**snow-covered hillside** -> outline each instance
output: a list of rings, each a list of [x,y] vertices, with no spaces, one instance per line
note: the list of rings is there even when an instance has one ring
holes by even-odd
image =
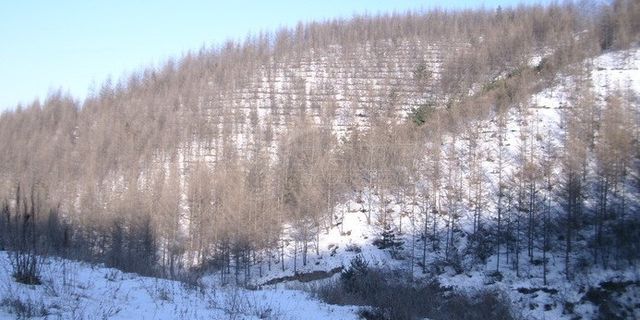
[[[496,255],[489,257],[484,265],[474,266],[472,272],[458,274],[452,269],[439,270],[438,280],[445,286],[452,286],[466,292],[472,292],[485,288],[494,288],[507,292],[525,318],[571,318],[578,314],[590,319],[597,308],[587,300],[585,288],[597,288],[601,283],[630,281],[637,284],[640,279],[640,272],[634,268],[614,271],[596,268],[570,282],[565,281],[563,251],[550,252],[547,277],[548,287],[543,284],[542,267],[529,265],[522,256],[518,272],[510,268],[501,268],[503,280],[496,282],[493,276],[496,266]],[[382,229],[374,223],[367,224],[367,215],[382,211],[379,196],[374,192],[366,192],[353,195],[352,199],[335,208],[337,221],[334,227],[320,235],[318,247],[319,255],[311,254],[307,266],[297,266],[297,271],[302,274],[318,271],[328,272],[347,265],[357,255],[362,255],[371,265],[389,270],[400,269],[413,271],[416,278],[432,277],[432,273],[425,274],[414,264],[421,259],[423,240],[418,236],[423,225],[414,225],[419,221],[424,209],[420,201],[415,202],[415,198],[399,198],[391,196],[386,208],[390,212],[394,227],[404,244],[401,253],[378,249],[372,242],[381,236]],[[495,133],[499,131],[497,119],[484,120],[468,125],[481,127],[479,153],[484,155],[485,181],[488,186],[496,186],[500,169],[504,177],[513,175],[520,160],[518,153],[524,141],[531,141],[529,148],[544,154],[550,145],[558,151],[563,139],[563,111],[572,107],[572,92],[575,87],[576,79],[571,76],[564,76],[559,79],[554,86],[532,96],[529,103],[520,109],[514,109],[508,113],[504,130],[503,168],[497,168],[498,151]],[[637,96],[640,92],[640,49],[635,48],[626,51],[606,53],[587,62],[589,72],[587,85],[592,85],[596,96],[595,104],[603,106],[608,95],[620,90]],[[276,266],[251,280],[252,285],[258,285],[293,276],[293,262],[289,260],[284,272]],[[462,209],[460,224],[462,238],[471,233],[473,220],[471,208]],[[429,249],[425,261],[432,266],[442,259],[443,251]],[[484,210],[489,219],[496,219],[496,203],[489,203]],[[629,301],[640,301],[640,288],[636,286],[629,289]],[[572,314],[567,313],[565,302],[576,305]],[[466,245],[466,240],[462,239],[456,246],[463,249]],[[525,139],[527,135],[545,137],[545,139]],[[293,258],[293,246],[289,246],[288,258]],[[458,142],[461,151],[466,149],[465,142]],[[489,198],[495,198],[496,189],[491,189]],[[633,108],[638,112],[640,108],[636,98]],[[554,203],[554,211],[560,212],[560,204]],[[533,254],[541,259],[542,253],[538,250]],[[474,263],[464,257],[463,263]],[[640,316],[636,307],[635,316]],[[252,274],[258,275],[257,268]]]
[[[276,137],[295,119],[299,119],[301,114],[305,114],[309,122],[329,126],[338,137],[342,137],[355,126],[366,126],[374,109],[401,119],[413,109],[427,102],[435,102],[439,97],[438,81],[446,52],[453,52],[465,46],[454,42],[427,42],[416,39],[406,39],[401,41],[383,40],[358,45],[351,51],[338,45],[329,46],[320,50],[309,50],[299,54],[287,54],[260,64],[247,76],[247,80],[232,90],[218,92],[210,78],[196,110],[185,110],[184,116],[195,114],[213,128],[214,134],[204,140],[198,139],[183,147],[181,153],[184,158],[183,162],[193,162],[203,160],[213,163],[222,153],[222,132],[229,123],[233,122],[232,139],[236,147],[243,152],[256,141],[256,126],[263,129],[270,125]],[[422,70],[425,79],[416,79],[416,70]]]
[[[183,282],[145,277],[97,265],[51,257],[41,258],[40,285],[19,284],[14,278],[10,252],[0,250],[0,317],[155,319],[356,319],[360,306],[332,306],[313,297],[313,286],[333,283],[356,256],[365,259],[371,268],[400,273],[411,284],[436,280],[441,286],[469,294],[487,289],[504,292],[522,318],[590,318],[610,304],[625,310],[630,317],[640,318],[640,255],[613,266],[598,252],[615,247],[613,238],[629,215],[640,225],[639,152],[625,149],[626,163],[602,169],[605,131],[598,128],[613,95],[625,108],[628,126],[611,134],[634,131],[620,149],[638,146],[640,122],[640,53],[634,1],[619,0],[585,9],[576,4],[473,10],[394,13],[306,24],[277,32],[190,53],[159,68],[145,69],[116,84],[108,82],[82,103],[56,93],[43,102],[0,115],[0,210],[0,248],[68,256],[126,269],[188,279]],[[574,202],[588,224],[563,207],[566,179],[563,161],[570,157],[568,125],[585,105],[592,109],[587,129],[572,135],[590,134],[590,141],[581,141],[581,175]],[[596,51],[630,47],[575,62]],[[623,202],[621,214],[607,212],[616,201]],[[406,149],[414,151],[410,157],[392,157]],[[597,232],[613,234],[609,240],[594,236]],[[600,185],[605,170],[613,178]]]
[[[443,257],[443,248],[430,244],[429,250],[424,250],[426,238],[420,237],[425,207],[419,198],[388,194],[384,206],[376,190],[364,190],[351,194],[351,198],[336,207],[334,224],[322,232],[309,250],[308,262],[303,267],[296,259],[299,252],[291,241],[284,245],[283,260],[268,267],[263,263],[250,267],[251,276],[247,283],[251,290],[221,284],[216,273],[208,274],[191,285],[173,281],[138,276],[99,266],[53,258],[42,259],[42,285],[32,286],[16,283],[12,278],[8,252],[0,252],[0,318],[24,317],[74,319],[86,318],[149,319],[356,319],[358,307],[329,305],[314,298],[296,283],[335,277],[356,255],[361,255],[373,267],[389,270],[405,270],[414,279],[436,278],[441,285],[471,293],[488,288],[505,292],[521,316],[528,319],[593,317],[598,307],[589,294],[593,288],[607,290],[607,284],[626,284],[616,299],[628,302],[631,315],[640,319],[640,308],[633,304],[640,301],[640,273],[636,267],[619,270],[592,268],[586,273],[580,273],[570,282],[565,281],[562,254],[559,250],[548,252],[547,286],[542,281],[542,266],[516,261],[517,269],[502,266],[500,278],[496,278],[496,255],[489,256],[483,264],[464,256],[460,259],[468,271],[460,272],[449,266],[438,268]],[[561,145],[563,137],[563,110],[573,107],[572,93],[578,80],[570,76],[560,77],[557,84],[534,95],[527,104],[508,112],[505,119],[483,119],[467,125],[479,131],[477,152],[481,156],[484,175],[482,179],[491,200],[496,198],[498,178],[513,175],[520,161],[519,154],[523,147],[540,156]],[[608,95],[616,91],[635,96],[632,107],[637,111],[640,107],[637,97],[640,93],[640,48],[606,53],[587,62],[590,72],[586,85],[592,85],[596,96],[595,104],[604,105]],[[372,243],[381,236],[382,228],[369,220],[384,209],[389,215],[392,227],[402,246],[397,250],[380,249]],[[469,204],[460,208],[459,228],[454,246],[463,254],[473,227],[473,216]],[[448,144],[463,156],[469,152],[464,138]],[[496,203],[486,203],[482,210],[487,220],[495,219]],[[299,68],[308,74],[327,74],[316,69],[323,65],[304,65]],[[309,94],[309,85],[322,83],[311,75],[303,90]],[[444,219],[433,227],[434,233],[444,233]],[[246,99],[248,92],[240,91],[235,99]],[[462,177],[470,174],[468,166],[462,165]],[[257,107],[266,108],[258,102],[265,97],[254,97]],[[337,84],[350,91],[349,81]],[[285,228],[284,239],[293,237]],[[405,73],[411,73],[405,66],[398,69]],[[419,268],[418,263],[423,258],[426,264]],[[538,258],[542,255],[538,249],[533,255]],[[496,136],[503,140],[498,145]]]
[[[99,266],[53,258],[44,259],[42,265],[42,285],[32,286],[17,283],[12,279],[9,253],[0,252],[0,318],[24,317],[74,319],[86,318],[145,319],[356,319],[358,307],[328,305],[314,298],[296,283],[335,277],[357,254],[365,258],[371,266],[388,270],[405,270],[415,279],[437,278],[441,285],[471,293],[488,288],[505,292],[521,316],[527,319],[569,319],[578,316],[589,318],[594,317],[597,307],[588,294],[592,288],[606,289],[608,283],[629,284],[617,297],[619,301],[628,301],[633,317],[640,318],[640,309],[632,303],[640,301],[640,273],[636,267],[619,270],[594,268],[577,276],[572,282],[565,281],[561,252],[549,251],[548,286],[543,284],[541,267],[523,262],[517,271],[506,267],[501,268],[501,280],[495,277],[496,255],[490,256],[484,264],[476,264],[467,257],[461,257],[463,263],[472,265],[468,271],[461,273],[448,266],[441,269],[431,267],[424,273],[417,261],[423,259],[428,266],[437,266],[443,255],[443,248],[425,250],[427,255],[422,257],[425,238],[419,236],[423,225],[417,225],[425,207],[417,198],[389,195],[385,207],[399,241],[404,243],[399,250],[380,249],[372,243],[381,236],[380,225],[366,222],[382,210],[381,200],[376,191],[353,192],[352,198],[335,207],[335,224],[322,232],[310,251],[306,266],[294,262],[294,247],[290,242],[285,248],[283,264],[253,266],[247,286],[253,290],[221,285],[216,273],[206,275],[191,285],[169,280],[142,277]],[[544,136],[549,139],[532,139],[529,148],[542,150],[549,145],[560,146],[562,138],[562,112],[572,104],[571,96],[576,80],[571,77],[562,77],[558,84],[535,95],[525,107],[509,111],[504,128],[504,151],[496,148],[496,133],[499,129],[497,119],[485,119],[469,125],[480,128],[479,149],[483,159],[486,186],[496,185],[499,169],[496,161],[499,151],[503,153],[502,176],[508,176],[517,168],[519,150],[528,135]],[[637,97],[640,92],[640,49],[636,48],[622,52],[610,52],[591,60],[589,80],[597,94],[596,103],[604,104],[607,96],[616,90],[636,95],[634,109],[640,108]],[[472,228],[473,218],[469,207],[461,208],[459,238],[454,245],[463,253]],[[496,203],[487,203],[483,213],[493,219]],[[463,154],[466,150],[463,141],[456,145]],[[443,226],[437,226],[437,232],[442,232]],[[488,193],[495,194],[498,190],[490,189]]]

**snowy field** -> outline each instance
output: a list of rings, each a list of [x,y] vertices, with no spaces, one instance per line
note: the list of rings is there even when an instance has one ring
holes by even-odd
[[[191,287],[180,282],[139,276],[134,274],[123,273],[117,270],[54,258],[44,260],[41,273],[42,285],[32,286],[16,283],[11,276],[9,257],[6,252],[0,252],[0,319],[7,319],[31,317],[39,319],[357,319],[355,307],[347,307],[327,305],[311,297],[303,291],[280,288],[254,291],[232,287],[213,287],[203,286]]]

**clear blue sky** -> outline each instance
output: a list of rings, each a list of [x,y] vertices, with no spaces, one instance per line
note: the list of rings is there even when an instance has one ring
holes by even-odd
[[[487,8],[514,5],[518,3],[545,3],[550,1],[544,0],[533,1],[495,0],[476,1],[464,0],[367,0],[281,0],[169,1],[160,0],[152,1],[120,0],[106,1],[78,0],[61,1],[9,0],[0,2],[0,111],[14,108],[19,102],[28,103],[37,97],[44,99],[49,90],[60,88],[83,100],[92,84],[98,86],[109,76],[115,79],[144,66],[156,65],[170,57],[176,57],[187,50],[220,43],[229,38],[240,38],[260,30],[271,31],[281,26],[290,26],[300,21],[320,20],[333,17],[348,17],[356,13],[374,13],[387,11],[428,8],[438,5],[442,8],[474,7],[483,5]]]

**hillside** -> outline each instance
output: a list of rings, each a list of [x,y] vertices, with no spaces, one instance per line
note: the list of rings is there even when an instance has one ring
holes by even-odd
[[[640,198],[640,5],[632,1],[616,1],[584,10],[572,4],[486,10],[410,12],[304,24],[185,54],[157,69],[146,68],[114,83],[109,80],[82,103],[60,93],[0,116],[0,277],[7,283],[0,293],[0,312],[41,317],[90,318],[95,314],[124,319],[141,312],[146,318],[302,318],[294,309],[303,308],[308,317],[345,319],[492,318],[631,318],[639,316]],[[480,307],[495,304],[497,314]]]

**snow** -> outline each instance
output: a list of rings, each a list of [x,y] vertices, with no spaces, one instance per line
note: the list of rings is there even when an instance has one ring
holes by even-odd
[[[619,90],[623,92],[628,89],[637,94],[640,93],[640,49],[636,48],[630,50],[610,52],[594,59],[591,75],[594,85],[600,96],[603,96],[612,91]]]
[[[19,300],[34,307],[34,318],[48,318],[79,319],[92,318],[125,319],[262,319],[266,317],[281,319],[328,319],[357,319],[355,307],[345,307],[329,305],[316,300],[303,291],[278,288],[254,291],[235,287],[194,287],[175,281],[145,277],[126,273],[113,269],[55,258],[44,259],[42,271],[42,285],[32,286],[17,283],[12,279],[8,253],[0,251],[0,319],[10,319],[18,317],[14,308],[10,307],[11,301]]]

